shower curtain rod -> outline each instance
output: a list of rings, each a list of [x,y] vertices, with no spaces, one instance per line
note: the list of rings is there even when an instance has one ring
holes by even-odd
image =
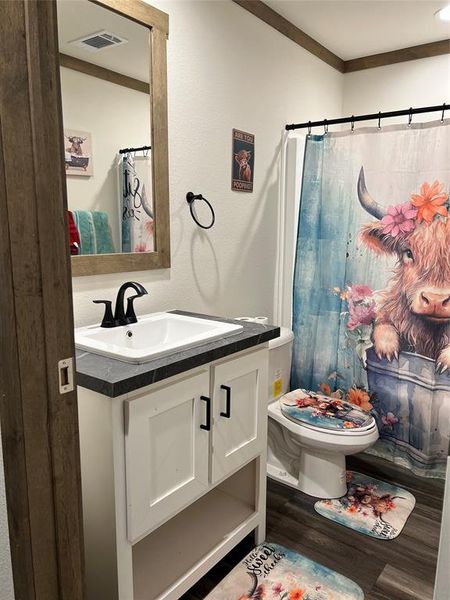
[[[120,149],[118,154],[122,154],[134,152],[149,150],[151,150],[151,146],[141,146],[143,147],[129,148]]]
[[[374,113],[362,115],[346,117],[344,118],[326,119],[319,121],[311,121],[298,124],[288,124],[284,127],[287,131],[291,130],[302,129],[323,126],[327,129],[329,125],[353,123],[369,120],[378,120],[380,126],[381,119],[404,116],[409,116],[409,121],[411,124],[412,115],[425,113],[442,111],[442,115],[441,120],[443,120],[445,111],[450,109],[450,104],[445,103],[441,105],[416,108],[412,108],[402,110],[383,112]]]

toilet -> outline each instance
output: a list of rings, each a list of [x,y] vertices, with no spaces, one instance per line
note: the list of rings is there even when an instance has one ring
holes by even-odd
[[[374,418],[353,405],[306,390],[295,390],[288,393],[289,387],[293,337],[292,331],[282,327],[280,337],[269,342],[269,369],[268,412],[269,416],[267,472],[270,477],[317,498],[339,498],[346,494],[346,456],[362,452],[374,444],[379,437],[377,425]]]

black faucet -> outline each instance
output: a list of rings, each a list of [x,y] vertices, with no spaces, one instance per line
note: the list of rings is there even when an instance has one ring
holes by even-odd
[[[105,313],[100,327],[108,328],[126,325],[137,322],[133,304],[135,299],[148,293],[146,289],[140,284],[136,282],[125,282],[119,289],[117,295],[114,316],[112,310],[112,302],[109,300],[94,300],[93,302],[97,304],[101,303],[105,303]],[[136,294],[129,297],[128,296],[126,312],[124,309],[124,296],[128,288],[133,288],[136,292]]]

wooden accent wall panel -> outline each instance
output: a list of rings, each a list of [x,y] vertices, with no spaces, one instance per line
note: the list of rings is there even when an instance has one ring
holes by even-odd
[[[83,547],[78,427],[76,391],[62,395],[59,391],[57,361],[74,355],[70,261],[68,249],[67,217],[56,23],[56,6],[54,1],[17,0],[0,4],[0,142],[0,312],[0,407],[9,529],[16,600],[83,600]]]

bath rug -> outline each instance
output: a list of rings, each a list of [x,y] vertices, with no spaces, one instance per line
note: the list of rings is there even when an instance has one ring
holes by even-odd
[[[364,600],[364,594],[360,587],[349,579],[305,557],[278,544],[264,543],[253,550],[212,590],[205,600]]]
[[[347,477],[348,493],[340,499],[326,500],[321,500],[315,503],[315,510],[323,516],[360,533],[382,540],[390,540],[396,538],[401,532],[415,505],[415,497],[406,490],[359,473],[347,471]]]

